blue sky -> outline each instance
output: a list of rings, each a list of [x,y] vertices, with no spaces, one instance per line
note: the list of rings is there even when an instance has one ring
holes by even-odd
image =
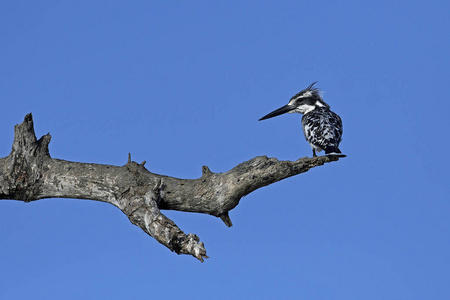
[[[184,178],[201,177],[201,165],[208,165],[213,172],[225,172],[239,163],[260,155],[291,161],[312,154],[300,130],[300,115],[286,115],[258,123],[258,118],[287,103],[290,97],[316,80],[324,92],[324,98],[344,121],[344,138],[340,148],[349,157],[261,189],[245,197],[230,214],[234,226],[228,229],[217,217],[165,211],[186,233],[196,233],[205,244],[210,258],[203,264],[189,256],[176,256],[130,223],[124,214],[111,205],[86,200],[48,199],[26,204],[16,201],[0,201],[0,299],[128,299],[132,298],[277,299],[445,299],[450,297],[450,241],[449,164],[445,150],[450,146],[447,89],[449,83],[450,23],[448,19],[449,3],[442,1],[27,1],[1,1],[0,6],[0,96],[3,114],[0,120],[0,156],[7,156],[11,149],[14,125],[21,122],[26,113],[33,112],[37,136],[51,132],[50,152],[53,158],[116,165],[126,164],[128,152],[152,172]]]

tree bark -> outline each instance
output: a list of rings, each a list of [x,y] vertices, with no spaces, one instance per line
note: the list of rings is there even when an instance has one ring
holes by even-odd
[[[126,214],[129,220],[166,247],[178,254],[189,254],[203,262],[204,258],[208,258],[204,245],[195,234],[186,234],[171,220],[161,213],[161,210],[173,210],[208,214],[218,217],[228,226],[233,226],[228,212],[238,205],[241,198],[255,190],[286,178],[305,172],[314,167],[340,159],[335,156],[304,157],[294,161],[282,161],[264,156],[256,157],[240,164],[225,173],[212,173],[207,166],[202,166],[202,176],[197,179],[181,179],[152,173],[144,167],[145,161],[139,164],[132,161],[130,154],[127,163],[123,166],[117,166],[74,162],[51,158],[48,146],[52,137],[48,134],[43,136],[38,141],[35,135],[32,116],[28,113],[22,123],[15,126],[14,140],[11,153],[6,157],[0,159],[0,199],[12,199],[28,202],[46,198],[65,198],[88,199],[110,203]]]

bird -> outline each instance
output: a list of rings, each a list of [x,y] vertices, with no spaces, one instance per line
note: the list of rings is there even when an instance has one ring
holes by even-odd
[[[313,86],[318,82],[314,82],[294,96],[289,100],[288,104],[277,109],[259,119],[259,121],[264,120],[287,113],[298,113],[303,114],[301,122],[303,131],[305,138],[312,148],[313,153],[313,157],[317,157],[316,152],[325,151],[325,155],[332,155],[342,157],[346,157],[339,148],[343,132],[343,127],[341,118],[331,110],[329,105],[322,99],[319,89]]]

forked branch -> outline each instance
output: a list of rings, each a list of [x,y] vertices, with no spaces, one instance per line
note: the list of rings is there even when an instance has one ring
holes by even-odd
[[[15,135],[11,153],[6,157],[0,159],[0,199],[12,199],[28,202],[46,198],[65,198],[88,199],[110,203],[125,213],[132,222],[169,249],[179,254],[190,254],[202,261],[207,257],[204,245],[195,234],[186,234],[171,220],[162,214],[160,210],[173,210],[208,214],[218,217],[228,226],[233,226],[228,212],[238,205],[241,198],[257,189],[289,177],[305,172],[314,167],[340,159],[334,156],[306,157],[293,161],[282,161],[264,156],[256,157],[240,164],[225,173],[212,173],[207,166],[202,166],[202,176],[197,179],[181,179],[152,173],[144,167],[145,161],[139,164],[132,161],[130,155],[127,163],[123,166],[117,166],[72,162],[51,158],[48,146],[52,137],[48,134],[37,140],[34,131],[32,115],[28,114],[22,123],[15,126]]]

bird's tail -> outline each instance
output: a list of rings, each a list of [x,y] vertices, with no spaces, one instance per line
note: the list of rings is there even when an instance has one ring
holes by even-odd
[[[325,154],[328,155],[333,155],[341,157],[346,157],[346,155],[342,154],[342,153],[338,147],[336,146],[327,146],[325,150]]]

